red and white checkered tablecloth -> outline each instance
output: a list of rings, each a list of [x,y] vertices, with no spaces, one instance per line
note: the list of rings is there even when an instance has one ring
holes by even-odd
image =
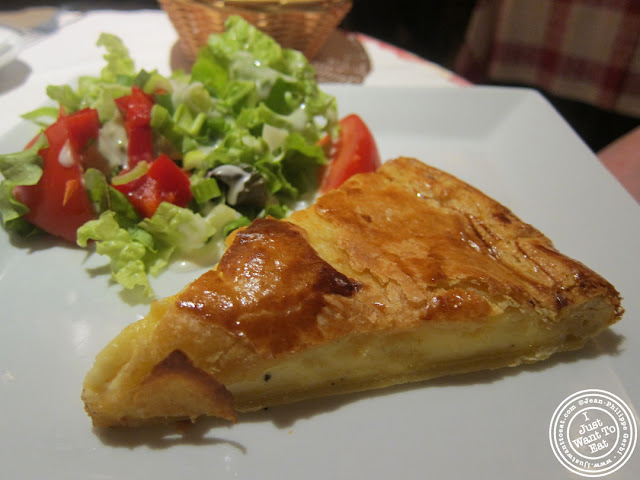
[[[479,0],[472,15],[463,46],[457,59],[455,72],[476,83],[492,81],[516,83],[537,87],[550,93],[628,115],[640,117],[640,0]]]

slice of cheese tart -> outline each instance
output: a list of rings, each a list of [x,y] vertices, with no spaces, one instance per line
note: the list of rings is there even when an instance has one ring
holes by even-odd
[[[286,220],[260,219],[234,235],[219,264],[173,296],[154,303],[146,317],[124,329],[98,356],[86,378],[82,398],[95,426],[130,426],[210,415],[235,420],[238,412],[323,396],[376,388],[453,374],[540,361],[559,351],[576,349],[620,318],[623,312],[616,288],[587,267],[558,252],[542,233],[517,218],[511,211],[459,179],[413,159],[401,158],[385,163],[376,173],[357,175]]]

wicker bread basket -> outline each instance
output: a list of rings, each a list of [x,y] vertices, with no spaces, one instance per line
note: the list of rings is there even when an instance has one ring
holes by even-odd
[[[191,60],[195,60],[199,48],[205,45],[210,34],[223,32],[225,22],[230,15],[240,16],[272,37],[283,47],[299,50],[310,60],[314,57],[351,8],[352,0],[252,0],[248,1],[228,0],[158,0],[162,7],[167,13],[179,36],[182,48]]]

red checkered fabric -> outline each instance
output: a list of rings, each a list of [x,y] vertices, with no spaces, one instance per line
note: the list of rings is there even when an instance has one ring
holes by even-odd
[[[475,83],[493,81],[523,84],[540,88],[550,93],[640,118],[640,0],[479,0],[473,12],[463,45],[456,61],[455,72]]]

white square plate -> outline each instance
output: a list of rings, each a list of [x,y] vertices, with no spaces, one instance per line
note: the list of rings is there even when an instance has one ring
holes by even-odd
[[[236,426],[210,419],[199,422],[182,436],[173,428],[102,432],[93,430],[80,400],[81,384],[97,352],[125,326],[145,314],[149,306],[134,303],[109,281],[102,258],[50,240],[18,241],[0,233],[0,477],[25,479],[154,478],[352,479],[465,478],[546,479],[571,477],[554,456],[549,444],[548,425],[558,404],[571,393],[590,388],[604,389],[618,395],[636,412],[640,406],[640,309],[637,280],[639,268],[640,209],[543,98],[529,90],[489,88],[402,89],[347,86],[326,86],[338,98],[341,114],[359,112],[374,132],[383,158],[411,155],[459,176],[511,208],[516,214],[548,235],[560,250],[580,260],[607,278],[621,291],[627,311],[622,321],[579,352],[561,354],[539,365],[461,376],[374,392],[306,402],[243,416]],[[198,273],[170,270],[153,285],[160,296],[171,294]],[[20,149],[34,131],[24,123],[0,139],[1,152]],[[610,478],[640,478],[639,451]]]

